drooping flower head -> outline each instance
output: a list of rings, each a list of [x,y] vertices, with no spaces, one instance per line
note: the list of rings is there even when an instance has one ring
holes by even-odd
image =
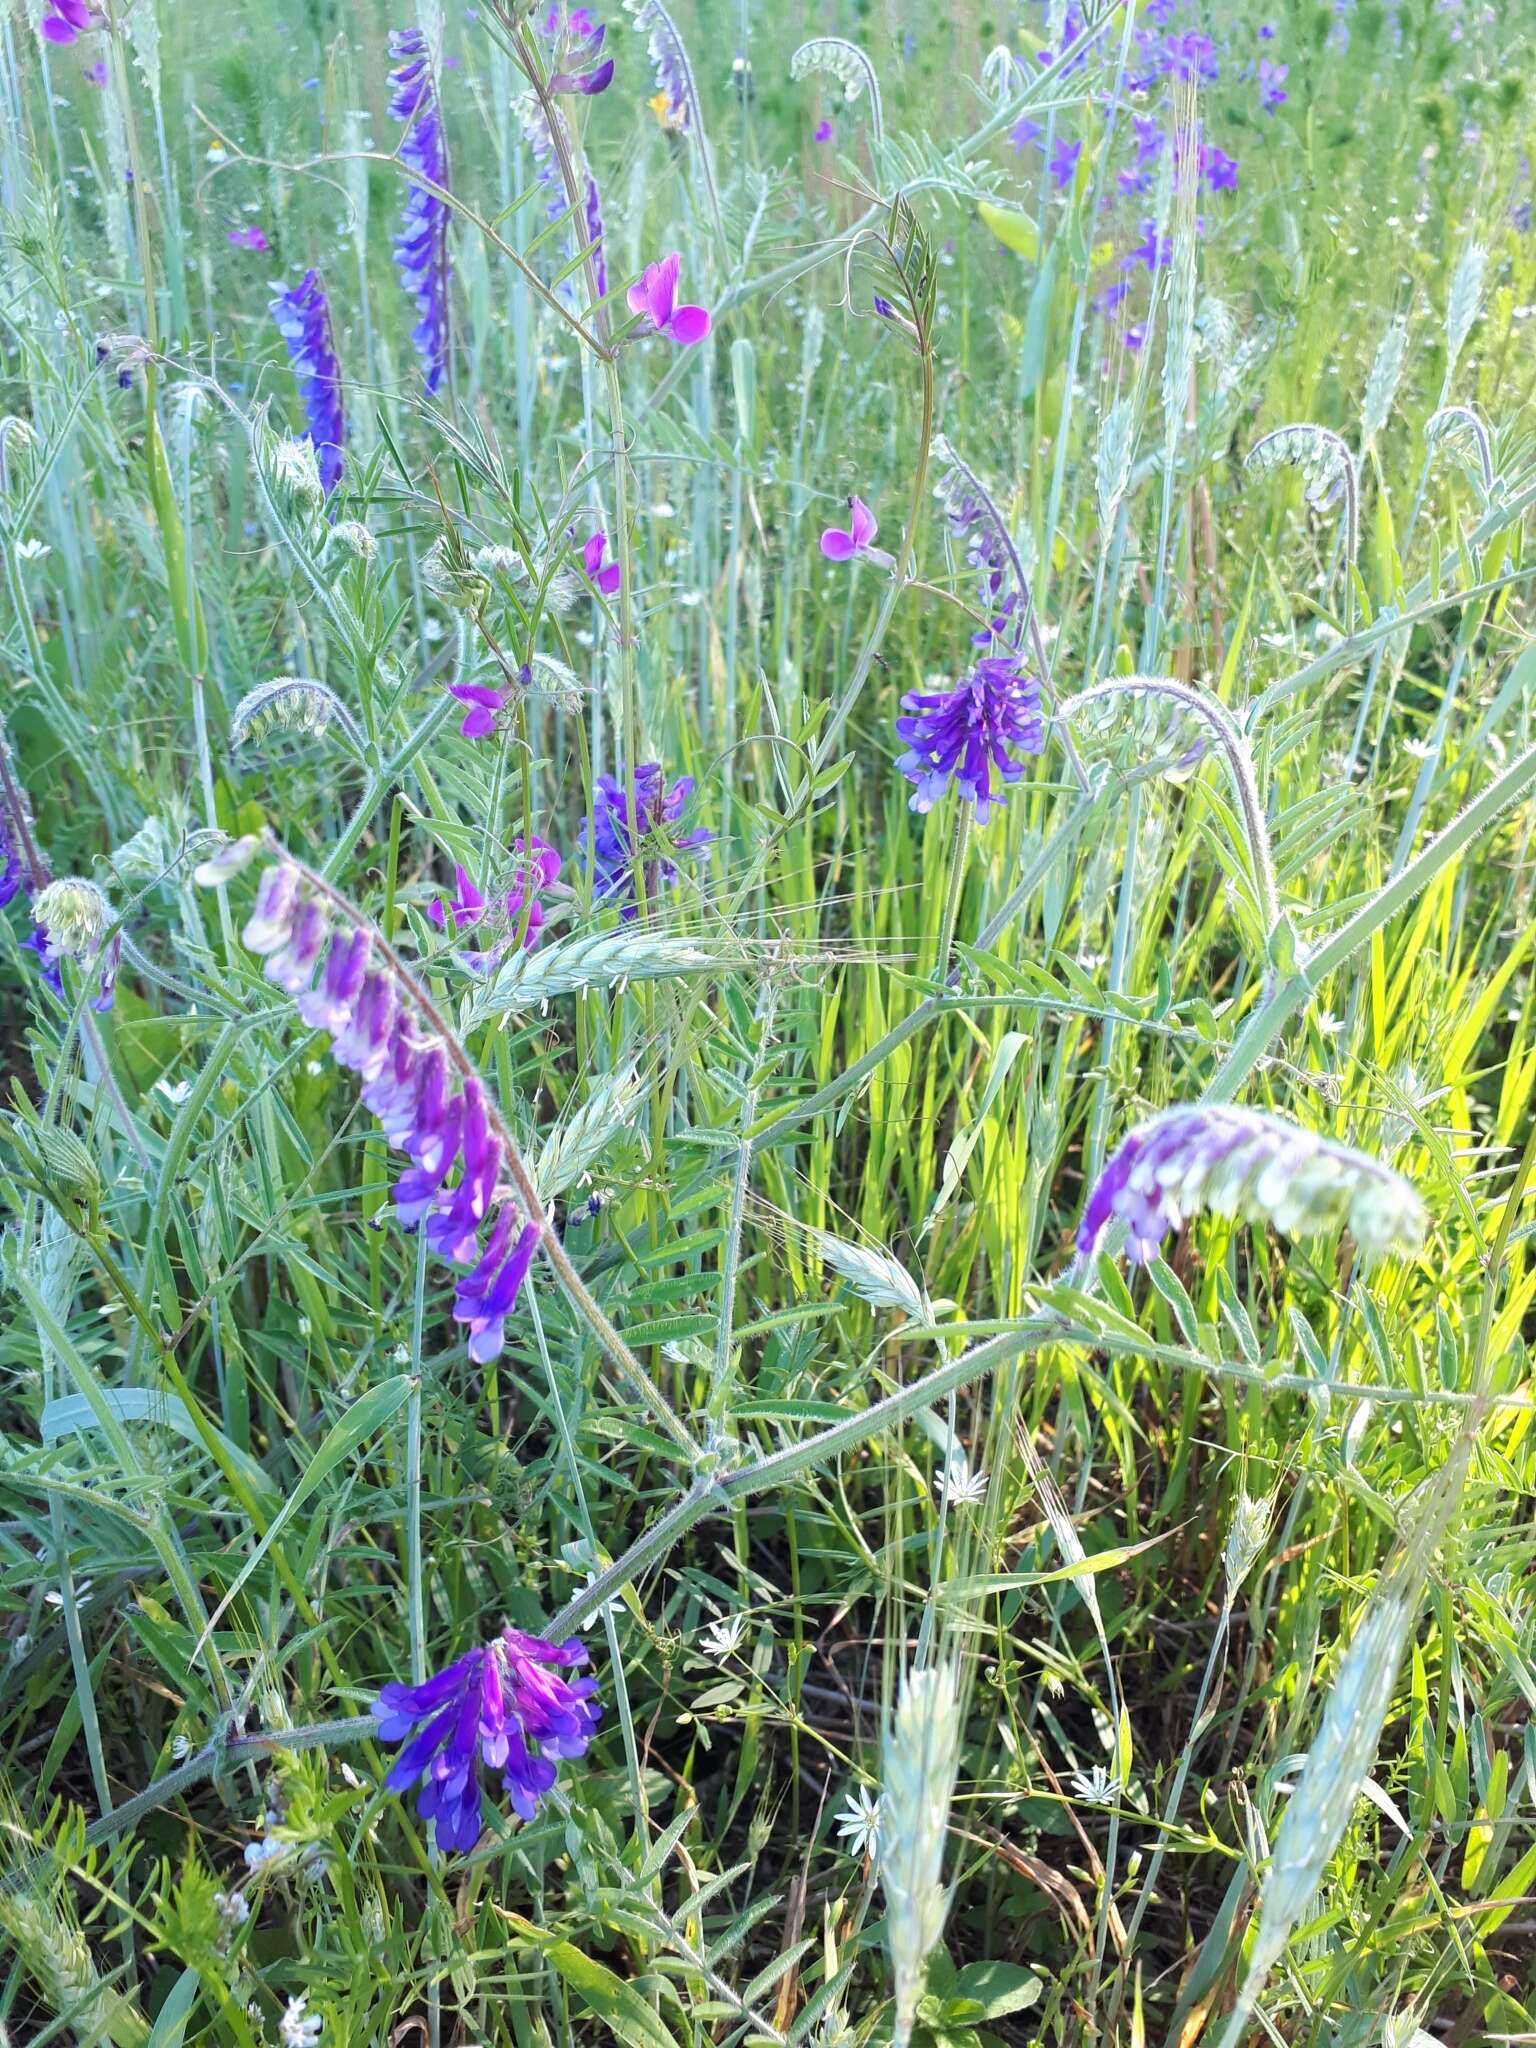
[[[601,57],[607,26],[595,22],[590,10],[583,6],[564,8],[555,0],[541,12],[538,23],[541,32],[553,48],[548,89],[551,93],[591,95],[601,94],[613,79],[614,59]]]
[[[525,858],[525,842],[520,838],[513,843],[518,862],[510,881],[489,904],[463,865],[455,864],[455,896],[448,901],[439,896],[429,907],[429,917],[438,928],[446,931],[450,914],[456,931],[462,932],[472,927],[490,943],[480,952],[459,954],[460,963],[478,973],[493,965],[517,933],[525,950],[537,946],[547,916],[540,894],[557,880],[562,864],[559,852],[542,840],[532,839],[532,858]]]
[[[1336,1233],[1347,1225],[1366,1259],[1417,1248],[1426,1226],[1423,1206],[1413,1188],[1397,1173],[1355,1149],[1321,1137],[1270,1113],[1225,1105],[1175,1107],[1132,1130],[1105,1166],[1086,1204],[1076,1242],[1081,1256],[1091,1257],[1112,1219],[1126,1225],[1126,1256],[1141,1264],[1155,1256],[1162,1239],[1202,1208],[1253,1223],[1269,1223],[1287,1236]]]
[[[378,1119],[390,1143],[412,1161],[394,1188],[396,1219],[408,1232],[420,1228],[437,1257],[468,1270],[457,1286],[453,1315],[468,1327],[468,1354],[479,1365],[495,1359],[504,1344],[505,1326],[543,1232],[543,1218],[524,1217],[502,1176],[509,1165],[480,1081],[440,1036],[399,963],[306,872],[285,855],[263,873],[242,936],[248,948],[264,958],[266,978],[293,997],[304,1024],[329,1036],[337,1064],[359,1075],[363,1102]],[[244,840],[194,872],[204,885],[223,884],[256,847]]]
[[[334,491],[342,476],[345,430],[340,365],[334,343],[328,299],[317,271],[310,268],[296,286],[277,295],[269,304],[297,376],[307,425],[307,436],[315,451],[322,490],[327,497]]]
[[[977,824],[985,824],[1002,800],[1001,786],[1017,782],[1026,770],[1022,756],[1042,753],[1045,736],[1038,681],[1011,658],[981,657],[971,673],[949,690],[907,693],[902,700],[904,715],[895,720],[897,732],[909,745],[896,766],[914,785],[911,809],[927,812],[953,782],[963,798],[974,806]]]
[[[702,827],[677,837],[668,829],[680,819],[694,788],[694,778],[685,775],[667,788],[659,762],[641,764],[634,773],[638,832],[630,823],[628,796],[624,778],[597,777],[592,831],[584,820],[578,842],[585,862],[591,869],[595,896],[620,900],[624,919],[633,919],[638,911],[634,890],[634,864],[637,848],[643,864],[647,902],[677,879],[679,871],[672,856],[712,842],[714,834]]]
[[[419,316],[411,338],[423,368],[427,393],[436,393],[446,371],[449,340],[449,285],[448,228],[450,209],[446,200],[421,184],[411,183],[399,231],[394,238],[394,259],[403,287],[414,298]],[[391,31],[389,48],[396,67],[390,73],[392,118],[408,124],[397,153],[401,162],[440,189],[447,189],[449,172],[445,134],[425,36],[419,28]]]
[[[59,963],[66,958],[77,959],[98,974],[98,991],[89,1006],[101,1013],[113,1008],[122,947],[120,930],[108,935],[114,916],[105,895],[94,883],[79,877],[64,877],[46,884],[32,899],[31,908],[36,929],[26,945],[40,956],[43,976],[56,991],[62,990]]]
[[[1022,643],[1030,613],[1030,595],[1021,557],[996,503],[973,471],[942,434],[933,442],[937,471],[934,493],[946,516],[951,544],[977,576],[980,606],[991,619],[990,630],[984,628],[973,636],[973,644],[983,648],[1000,639],[1016,653]]]
[[[693,345],[703,341],[711,330],[711,314],[703,307],[678,303],[677,294],[680,266],[680,254],[673,252],[659,262],[648,265],[641,280],[629,288],[627,298],[631,311],[647,320],[654,330],[683,345]]]
[[[697,124],[692,73],[682,41],[667,11],[654,0],[625,0],[637,28],[646,34],[658,92],[649,103],[664,128],[686,137]]]
[[[568,1678],[563,1673],[587,1661],[587,1651],[577,1638],[558,1645],[509,1626],[489,1643],[472,1651],[418,1686],[394,1683],[384,1686],[373,1709],[383,1743],[406,1743],[385,1780],[389,1790],[402,1793],[419,1784],[417,1807],[422,1819],[433,1823],[440,1851],[468,1853],[481,1833],[480,1765],[499,1773],[513,1807],[524,1820],[533,1820],[541,1798],[556,1783],[556,1760],[582,1757],[597,1729],[601,1710],[590,1702],[598,1684],[592,1677]]]

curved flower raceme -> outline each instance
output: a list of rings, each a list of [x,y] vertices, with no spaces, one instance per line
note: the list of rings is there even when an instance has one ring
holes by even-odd
[[[1039,755],[1045,748],[1039,682],[1010,659],[983,657],[971,673],[948,691],[907,693],[901,701],[905,715],[896,720],[897,733],[910,744],[896,766],[914,785],[910,808],[926,813],[953,780],[964,799],[974,805],[977,824],[985,824],[1002,797],[996,783],[1012,784],[1025,773],[1020,755]]]
[[[1225,1105],[1176,1107],[1132,1130],[1106,1165],[1085,1207],[1076,1242],[1080,1256],[1092,1256],[1113,1219],[1126,1225],[1126,1255],[1139,1264],[1153,1259],[1163,1238],[1202,1208],[1252,1223],[1270,1223],[1287,1236],[1336,1233],[1347,1224],[1365,1258],[1418,1248],[1427,1222],[1418,1194],[1400,1175],[1357,1150],[1311,1133],[1273,1114]]]
[[[424,1229],[429,1248],[448,1263],[468,1269],[457,1288],[453,1316],[467,1327],[469,1356],[478,1364],[490,1363],[504,1346],[505,1327],[542,1234],[542,1219],[523,1215],[502,1175],[508,1164],[478,1077],[463,1074],[404,973],[369,929],[356,923],[286,856],[263,872],[243,935],[245,945],[265,959],[265,977],[292,996],[305,1025],[329,1036],[337,1063],[360,1076],[363,1102],[379,1120],[389,1141],[412,1161],[393,1191],[397,1221],[408,1231]],[[238,842],[195,872],[200,883],[222,884],[254,849],[254,842]]]
[[[679,820],[692,793],[695,779],[685,775],[666,788],[660,763],[642,763],[635,771],[635,794],[639,825],[638,835],[631,826],[625,778],[597,777],[593,829],[590,838],[586,821],[581,827],[578,845],[591,870],[596,896],[619,898],[624,919],[633,919],[639,910],[634,895],[634,860],[637,844],[644,864],[647,901],[676,880],[679,870],[670,855],[690,851],[713,840],[713,833],[701,827],[675,838],[665,829]]]
[[[446,930],[450,913],[456,929],[497,927],[490,946],[479,953],[459,954],[461,964],[477,972],[493,965],[513,936],[521,931],[523,949],[531,949],[538,944],[546,914],[539,895],[558,878],[562,864],[559,852],[542,840],[532,839],[532,859],[524,859],[524,842],[520,837],[513,846],[520,863],[508,888],[491,904],[488,920],[486,899],[463,866],[455,863],[455,898],[446,901],[440,897],[431,904],[428,914],[436,927]]]
[[[415,300],[419,317],[411,338],[423,366],[426,391],[435,394],[446,371],[449,335],[449,265],[447,235],[450,210],[446,199],[412,182],[394,244],[395,262],[403,287]],[[438,188],[447,189],[449,172],[445,135],[426,40],[420,28],[390,32],[390,53],[396,67],[390,72],[392,118],[408,124],[398,150],[399,161]]]
[[[587,1649],[574,1637],[561,1646],[509,1626],[489,1643],[470,1652],[421,1685],[387,1684],[373,1708],[382,1742],[405,1744],[385,1780],[389,1790],[403,1793],[416,1784],[419,1816],[434,1823],[439,1850],[469,1852],[481,1834],[480,1765],[499,1772],[513,1808],[525,1821],[534,1818],[540,1798],[556,1783],[556,1759],[575,1759],[585,1754],[599,1723],[600,1709],[590,1702],[598,1684],[592,1677],[568,1678],[563,1673],[587,1661]]]
[[[341,372],[333,338],[328,300],[317,270],[309,269],[295,287],[278,294],[269,306],[285,343],[299,383],[309,439],[315,451],[322,488],[327,497],[334,491],[342,476],[345,423],[341,391]]]
[[[711,331],[711,314],[702,307],[676,302],[681,256],[674,251],[661,261],[648,265],[641,280],[629,288],[627,298],[631,311],[649,320],[653,328],[679,344],[693,345],[703,341]]]

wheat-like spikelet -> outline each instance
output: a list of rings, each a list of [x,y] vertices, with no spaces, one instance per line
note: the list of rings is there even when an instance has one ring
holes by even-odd
[[[1407,321],[1400,316],[1388,326],[1377,349],[1367,380],[1362,407],[1362,449],[1370,449],[1380,436],[1390,416],[1406,359]]]
[[[547,1135],[531,1165],[534,1179],[546,1202],[573,1185],[590,1169],[616,1136],[632,1121],[645,1092],[633,1066],[600,1077],[576,1111]]]
[[[874,1307],[897,1309],[915,1321],[925,1320],[929,1311],[923,1288],[892,1255],[817,1230],[807,1229],[805,1235],[825,1264],[829,1265],[861,1298]]]
[[[882,1756],[880,1878],[886,1902],[886,1937],[895,1983],[894,2045],[901,2048],[910,2040],[929,1956],[942,1934],[949,1902],[941,1878],[948,1816],[959,1763],[961,1722],[956,1671],[946,1664],[913,1671],[904,1678],[895,1714],[885,1733]]]
[[[555,997],[626,982],[716,971],[742,965],[740,948],[711,940],[622,928],[572,936],[558,943],[507,956],[471,1006],[471,1023],[532,1010]]]

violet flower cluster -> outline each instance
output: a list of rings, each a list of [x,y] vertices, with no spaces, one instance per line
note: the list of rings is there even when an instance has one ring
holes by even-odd
[[[1027,673],[1014,657],[983,657],[951,689],[905,693],[901,701],[904,714],[896,719],[897,734],[909,744],[896,767],[914,785],[910,808],[927,813],[953,780],[963,799],[973,805],[977,825],[985,825],[1002,799],[1002,787],[1018,781],[1026,771],[1021,755],[1037,756],[1043,751],[1045,734],[1038,679]]]
[[[419,317],[410,337],[423,367],[427,394],[437,392],[446,370],[449,341],[449,262],[447,238],[450,210],[447,200],[413,181],[406,201],[401,226],[394,239],[394,260],[403,286],[415,301]],[[438,188],[447,189],[449,172],[445,134],[425,37],[419,28],[391,31],[390,113],[393,119],[408,124],[397,153],[402,164]]]
[[[460,1073],[432,1019],[422,1013],[371,930],[344,918],[336,924],[336,907],[293,862],[282,858],[262,874],[242,939],[265,960],[264,976],[294,998],[304,1023],[329,1036],[337,1063],[360,1076],[363,1101],[380,1122],[390,1142],[411,1160],[393,1190],[396,1218],[407,1232],[423,1227],[429,1247],[447,1263],[467,1269],[458,1283],[452,1315],[467,1328],[469,1356],[480,1366],[495,1360],[504,1346],[506,1325],[542,1234],[542,1219],[523,1216],[503,1175],[507,1163],[478,1078]],[[195,871],[203,883],[221,883],[254,851],[254,842],[240,841]]]
[[[577,841],[591,874],[596,897],[618,902],[626,922],[638,916],[634,871],[637,852],[643,869],[646,902],[676,881],[680,873],[673,855],[689,852],[714,840],[713,833],[701,827],[675,837],[670,828],[680,820],[694,789],[694,777],[683,776],[667,787],[659,762],[638,765],[634,777],[638,829],[632,826],[625,778],[597,777],[591,833],[584,820]]]
[[[40,25],[44,39],[57,45],[69,45],[76,41],[81,34],[104,25],[105,16],[85,0],[49,0]]]
[[[1273,1227],[1287,1235],[1336,1233],[1347,1224],[1363,1257],[1372,1260],[1393,1251],[1413,1252],[1422,1240],[1426,1218],[1419,1196],[1400,1175],[1355,1149],[1311,1133],[1273,1114],[1225,1105],[1176,1107],[1135,1128],[1105,1166],[1087,1201],[1076,1240],[1080,1257],[1092,1257],[1112,1220],[1126,1227],[1126,1256],[1140,1264],[1153,1259],[1163,1239],[1201,1209]]]
[[[381,1742],[405,1744],[385,1780],[389,1790],[403,1793],[418,1784],[417,1808],[422,1820],[432,1822],[440,1851],[468,1853],[481,1833],[481,1766],[499,1773],[513,1808],[525,1821],[534,1819],[540,1799],[556,1783],[556,1761],[584,1755],[598,1726],[601,1710],[592,1703],[596,1679],[563,1675],[588,1660],[586,1648],[574,1637],[560,1646],[509,1626],[488,1644],[473,1650],[418,1686],[392,1682],[382,1688],[374,1708]]]
[[[595,23],[588,7],[564,8],[553,0],[538,20],[539,30],[553,46],[558,62],[547,81],[550,93],[593,96],[604,91],[612,80],[615,60],[602,57],[607,25]]]
[[[269,304],[298,380],[309,440],[314,448],[322,487],[327,497],[334,491],[342,476],[345,429],[340,366],[334,342],[328,299],[317,271],[311,267],[296,286],[279,294]]]

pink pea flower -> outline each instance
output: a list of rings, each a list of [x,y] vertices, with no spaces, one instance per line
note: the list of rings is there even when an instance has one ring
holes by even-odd
[[[840,562],[862,557],[890,567],[894,557],[872,545],[879,528],[875,517],[863,500],[855,495],[849,498],[850,518],[848,529],[830,527],[822,532],[820,543],[821,551],[827,559]]]
[[[813,134],[813,142],[817,144],[824,144],[829,143],[834,139],[835,131],[831,120],[824,119],[819,124]]]
[[[85,0],[49,0],[48,9],[41,23],[41,31],[46,40],[61,45],[73,43],[80,34],[100,24],[101,18]]]
[[[228,230],[228,240],[231,245],[264,254],[269,252],[270,244],[262,228],[254,223],[240,228]]]
[[[473,683],[456,683],[448,685],[450,694],[469,707],[459,727],[462,736],[473,739],[489,737],[496,731],[496,715],[505,707],[503,694],[490,685]]]
[[[611,597],[619,590],[621,582],[621,570],[617,561],[605,561],[608,543],[605,529],[599,529],[589,536],[582,550],[583,567],[586,575],[604,597]]]
[[[642,280],[628,288],[627,298],[631,312],[649,319],[656,330],[682,345],[695,345],[707,337],[711,328],[711,314],[702,307],[678,303],[676,298],[680,264],[680,254],[673,252],[661,261],[647,266]]]
[[[505,934],[522,930],[524,949],[531,949],[538,943],[546,914],[539,894],[557,880],[563,865],[558,851],[540,839],[532,839],[532,859],[523,859],[526,844],[520,837],[513,844],[521,863],[503,897],[490,907],[494,925],[504,936],[493,940],[487,952],[462,956],[460,963],[478,970],[493,962],[505,945]],[[479,925],[487,913],[487,901],[463,866],[455,863],[455,896],[449,900],[438,898],[429,907],[429,917],[438,928],[445,931],[450,913],[457,931]]]

